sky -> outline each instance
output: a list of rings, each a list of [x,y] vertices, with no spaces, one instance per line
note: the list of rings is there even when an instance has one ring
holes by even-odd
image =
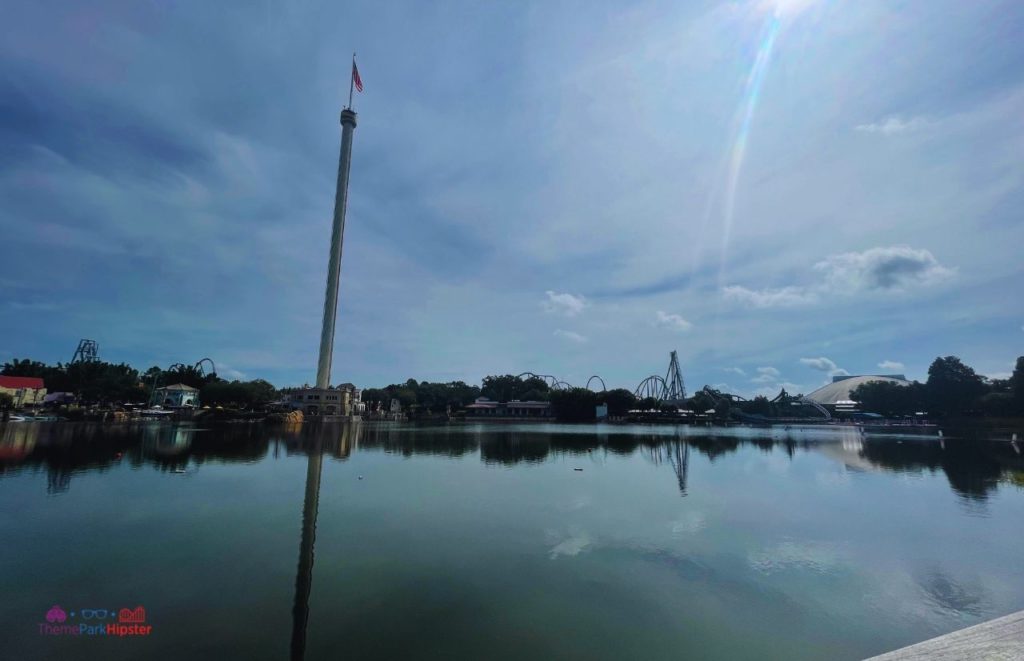
[[[351,56],[355,50],[365,90],[355,98],[355,132],[332,382],[376,387],[408,379],[478,383],[484,375],[533,371],[580,386],[596,373],[611,387],[634,388],[645,376],[665,373],[670,351],[677,349],[688,391],[707,384],[742,395],[809,392],[839,374],[901,373],[923,380],[934,357],[955,354],[987,376],[1005,377],[1024,348],[1024,4],[1013,0],[778,0],[622,2],[172,2],[43,3],[12,1],[0,26],[0,358],[69,361],[80,338],[96,339],[102,359],[145,367],[212,358],[221,376],[300,386],[315,379],[340,137],[339,112],[347,100]]]

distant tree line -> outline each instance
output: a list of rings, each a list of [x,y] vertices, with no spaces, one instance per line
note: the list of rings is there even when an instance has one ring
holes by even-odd
[[[142,383],[138,370],[124,363],[117,364],[100,361],[80,362],[51,365],[27,359],[14,359],[4,364],[1,372],[4,375],[42,378],[48,392],[75,392],[82,400],[92,402],[130,402],[145,401],[148,393]]]
[[[481,389],[461,381],[443,383],[419,382],[414,379],[408,379],[404,384],[393,384],[383,388],[369,388],[362,390],[362,400],[371,411],[378,409],[385,410],[389,408],[392,399],[397,400],[404,411],[415,413],[444,413],[450,405],[454,410],[472,402],[481,395]]]
[[[282,392],[265,380],[226,381],[214,373],[204,373],[194,366],[177,365],[172,371],[153,366],[143,373],[124,363],[117,364],[97,361],[50,365],[27,359],[14,359],[2,365],[2,375],[41,377],[50,392],[73,392],[84,403],[146,403],[154,387],[180,383],[199,389],[203,405],[256,409],[279,398]],[[485,375],[479,387],[462,381],[432,382],[410,379],[403,383],[362,390],[362,399],[371,410],[388,408],[393,399],[414,416],[461,409],[481,396],[496,401],[551,401],[553,415],[560,421],[582,422],[595,420],[595,406],[607,404],[609,416],[622,417],[632,410],[671,410],[654,398],[639,399],[626,388],[597,392],[582,388],[552,389],[544,378],[507,375]],[[855,389],[851,396],[863,410],[897,418],[925,411],[930,417],[970,415],[1009,416],[1024,415],[1024,356],[1019,357],[1009,379],[985,379],[955,356],[937,357],[928,370],[928,381],[901,385],[883,381],[868,382]],[[737,412],[773,417],[786,417],[815,414],[790,405],[799,394],[774,402],[762,396],[743,402],[708,388],[694,393],[685,406],[698,413],[715,412],[715,417],[726,418]]]
[[[937,357],[929,367],[927,380],[924,384],[916,381],[906,385],[883,381],[874,381],[863,384],[852,392],[851,397],[864,410],[892,417],[899,417],[924,412],[930,417],[979,416],[1009,416],[1024,415],[1024,356],[1017,358],[1014,371],[1009,379],[986,379],[955,356]]]
[[[115,364],[102,361],[88,361],[51,365],[27,359],[14,359],[4,364],[0,375],[42,378],[48,392],[66,392],[75,394],[79,402],[86,404],[139,404],[148,402],[154,388],[180,383],[200,390],[200,402],[205,405],[245,408],[260,406],[275,400],[279,395],[274,386],[265,380],[241,381],[225,381],[215,373],[203,373],[194,366],[177,366],[171,371],[154,366],[142,373],[125,363]]]

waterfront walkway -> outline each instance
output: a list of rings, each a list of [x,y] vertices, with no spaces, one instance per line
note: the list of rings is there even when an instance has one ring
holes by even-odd
[[[915,661],[919,660],[944,661],[964,660],[981,661],[1011,661],[1024,660],[1024,610],[1013,614],[957,631],[869,659],[868,661]]]

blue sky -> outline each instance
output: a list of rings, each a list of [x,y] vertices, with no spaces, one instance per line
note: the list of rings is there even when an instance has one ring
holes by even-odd
[[[837,373],[901,372],[921,379],[936,355],[957,354],[986,375],[1005,375],[1024,348],[1024,40],[1024,4],[981,0],[803,0],[719,2],[587,2],[252,2],[8,3],[0,30],[0,357],[68,361],[80,337],[97,339],[102,358],[144,367],[213,358],[221,375],[295,385],[314,380],[339,141],[338,113],[347,96],[349,57],[357,50],[365,91],[359,96],[333,381],[376,387],[404,379],[477,381],[487,373],[544,372],[578,385],[597,373],[611,386],[633,387],[649,373],[664,373],[669,350],[678,349],[689,389],[708,383],[740,393],[810,391]]]

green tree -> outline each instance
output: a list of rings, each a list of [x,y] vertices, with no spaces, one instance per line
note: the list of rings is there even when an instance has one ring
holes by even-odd
[[[774,413],[772,404],[766,396],[760,395],[751,400],[742,403],[741,407],[744,412],[748,414],[769,417]]]
[[[936,358],[929,368],[925,390],[930,413],[938,415],[955,415],[975,408],[979,397],[986,392],[986,386],[982,377],[955,356]]]
[[[503,402],[527,399],[526,395],[531,393],[536,400],[545,401],[550,397],[550,390],[545,380],[537,377],[529,377],[525,379],[511,375],[492,375],[484,377],[482,383],[481,394],[491,400]]]
[[[608,406],[608,415],[618,417],[623,416],[636,406],[637,400],[633,393],[628,390],[619,388],[615,389],[599,394],[598,399],[602,401]]]
[[[199,399],[204,405],[243,408],[259,408],[273,401],[278,397],[278,392],[271,383],[261,379],[249,381],[230,381],[218,380],[205,384],[200,390]]]
[[[588,422],[596,420],[596,406],[598,402],[598,394],[584,388],[572,388],[567,390],[556,390],[551,392],[551,403],[554,415],[558,420],[568,422]]]
[[[1016,361],[1015,368],[1009,380],[1010,384],[1010,389],[1013,396],[1017,414],[1024,414],[1024,356],[1019,356]]]
[[[44,377],[50,367],[43,362],[26,359],[20,360],[16,358],[4,364],[1,375],[10,376],[35,377],[40,378]]]
[[[851,392],[851,398],[858,403],[861,410],[881,414],[892,417],[911,415],[925,408],[923,386],[916,382],[909,384],[902,384],[886,381],[870,381],[859,386]]]
[[[653,397],[647,397],[637,401],[637,408],[644,411],[660,410],[660,403],[658,399]]]

